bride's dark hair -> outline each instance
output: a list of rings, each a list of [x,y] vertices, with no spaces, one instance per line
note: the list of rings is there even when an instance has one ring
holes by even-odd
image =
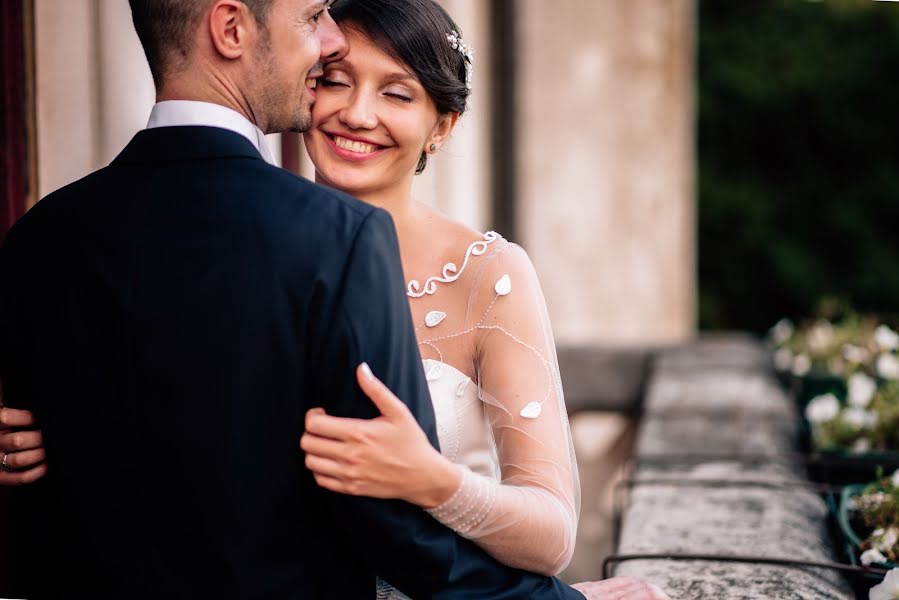
[[[438,113],[442,115],[454,112],[461,114],[465,111],[469,90],[466,83],[466,58],[453,47],[446,37],[454,31],[461,37],[462,33],[458,26],[440,5],[433,0],[338,0],[330,10],[331,17],[340,25],[354,28],[396,60],[404,64],[417,78],[435,103]],[[422,152],[415,174],[423,172],[427,162],[427,154]]]

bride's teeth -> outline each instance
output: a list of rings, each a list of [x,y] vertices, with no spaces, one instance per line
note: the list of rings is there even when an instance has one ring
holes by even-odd
[[[334,139],[335,143],[338,147],[355,153],[364,154],[372,153],[376,149],[374,145],[369,144],[357,141],[349,140],[335,135]]]

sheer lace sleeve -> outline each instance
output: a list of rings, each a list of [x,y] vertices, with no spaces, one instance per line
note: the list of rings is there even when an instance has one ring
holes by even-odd
[[[479,393],[490,427],[500,470],[500,481],[475,473],[460,465],[464,482],[449,501],[429,512],[442,523],[475,542],[505,564],[543,574],[557,574],[569,563],[573,551],[579,511],[579,482],[552,335],[543,296],[531,262],[522,248],[504,241],[485,259],[475,279],[469,305],[468,327],[477,335],[474,360]]]

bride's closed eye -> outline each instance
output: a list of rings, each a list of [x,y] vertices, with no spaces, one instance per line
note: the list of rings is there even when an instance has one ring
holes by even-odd
[[[347,84],[342,82],[327,78],[328,77],[324,76],[320,78],[319,85],[326,87],[335,87],[340,86],[347,87]]]
[[[337,68],[330,68],[325,70],[320,80],[320,84],[326,87],[350,87],[353,82],[352,78],[345,72],[341,69]]]
[[[409,94],[392,90],[385,91],[386,96],[393,98],[405,103],[412,103],[414,99],[409,95]]]

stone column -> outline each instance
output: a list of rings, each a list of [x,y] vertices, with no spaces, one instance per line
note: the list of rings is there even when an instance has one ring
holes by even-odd
[[[145,126],[155,97],[154,87],[147,63],[132,24],[128,0],[35,0],[35,15],[37,100],[37,126],[39,195],[43,196],[110,162],[121,150],[136,132]]]
[[[466,41],[474,46],[474,82],[467,112],[462,116],[449,142],[430,159],[426,171],[415,179],[413,197],[429,204],[476,229],[483,230],[489,225],[491,180],[490,137],[490,77],[489,3],[479,0],[439,0],[445,9],[459,26]]]
[[[98,45],[99,155],[97,168],[111,162],[138,131],[144,128],[155,100],[155,90],[150,71],[139,40],[132,24],[130,7],[127,0],[96,0],[97,20],[95,28]]]
[[[695,0],[524,0],[518,5],[520,54],[518,65],[519,171],[517,219],[521,241],[529,251],[541,276],[558,344],[655,345],[689,339],[695,328],[696,286],[694,172],[694,62]]]
[[[36,91],[38,171],[38,196],[42,197],[52,191],[81,177],[94,169],[97,163],[99,143],[97,131],[98,113],[96,54],[98,41],[95,32],[95,0],[35,0]]]

